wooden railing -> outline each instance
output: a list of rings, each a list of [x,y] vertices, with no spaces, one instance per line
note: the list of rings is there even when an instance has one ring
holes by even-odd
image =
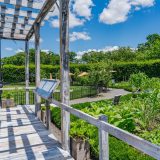
[[[98,118],[96,118],[85,113],[79,110],[73,108],[67,105],[61,103],[55,100],[50,100],[46,105],[49,106],[49,103],[52,103],[59,107],[63,110],[68,112],[81,119],[82,119],[95,126],[99,129],[99,151],[100,151],[99,155],[99,159],[102,160],[109,160],[109,147],[108,134],[109,134],[123,141],[142,152],[156,159],[160,160],[160,146],[153,144],[141,138],[126,131],[112,125],[107,122],[107,117],[104,115],[103,115]],[[49,115],[49,107],[48,107],[47,108],[48,117]],[[47,118],[48,123],[49,125],[50,117]],[[64,134],[66,133],[61,133]]]

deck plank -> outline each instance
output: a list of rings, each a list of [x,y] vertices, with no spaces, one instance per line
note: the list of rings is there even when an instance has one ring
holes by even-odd
[[[25,106],[18,106],[18,107],[6,109],[0,109],[0,160],[52,160],[73,160],[73,159],[69,154],[68,152],[64,151],[61,147],[61,145],[57,140],[54,135],[49,133],[44,125],[37,119],[32,111],[29,107]]]

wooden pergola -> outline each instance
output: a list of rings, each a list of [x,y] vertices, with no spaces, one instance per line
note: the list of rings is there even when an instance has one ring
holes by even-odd
[[[26,100],[26,104],[29,105],[29,41],[34,34],[35,38],[35,58],[36,88],[40,82],[40,27],[45,24],[43,23],[50,18],[51,13],[49,13],[54,11],[54,4],[58,5],[56,0],[0,0],[0,39],[17,40],[24,41],[25,43],[26,62],[25,65]],[[69,47],[69,0],[60,0],[58,8],[59,8],[60,34],[60,49],[61,61],[60,65],[61,71],[61,102],[68,105],[70,97],[69,90],[70,86],[69,79],[69,57],[68,53]],[[69,140],[70,116],[69,112],[62,110],[62,133],[63,131],[62,142],[63,148],[69,152]],[[36,114],[40,109],[41,99],[37,94],[35,102],[36,110]]]
[[[99,142],[99,160],[109,160],[109,145],[108,136],[109,134],[121,140],[143,152],[157,159],[160,159],[160,146],[151,143],[139,137],[119,128],[109,124],[106,115],[102,115],[96,118],[81,111],[76,109],[69,106],[70,95],[69,68],[69,53],[68,55],[69,47],[69,0],[60,0],[58,8],[59,8],[60,35],[60,62],[61,77],[60,81],[61,85],[61,102],[52,99],[47,102],[52,103],[61,108],[61,143],[64,150],[70,152],[70,138],[69,134],[70,126],[70,113],[77,117],[97,127],[98,128]],[[26,61],[25,66],[26,93],[26,106],[21,108],[26,110],[29,105],[29,41],[34,34],[35,37],[35,60],[36,82],[36,87],[38,87],[40,83],[40,28],[44,23],[50,16],[50,11],[54,9],[54,4],[58,5],[56,0],[0,0],[0,39],[20,40],[25,42]],[[36,116],[40,108],[41,102],[41,98],[36,94],[35,104],[36,112]],[[5,139],[7,136],[7,146],[8,144],[8,132],[12,131],[14,127],[8,126],[8,122],[4,122],[7,127],[4,127],[8,130],[4,132]],[[2,114],[7,117],[6,111],[2,111],[1,115]],[[13,142],[14,137],[12,137],[11,146],[13,146]],[[10,160],[10,156],[7,150],[7,155]],[[49,113],[47,117],[49,123]],[[25,131],[20,131],[20,133],[25,133]],[[4,126],[0,125],[0,129]],[[33,125],[31,125],[31,129],[33,129]],[[21,128],[20,126],[16,127],[16,131],[18,127]],[[47,107],[49,111],[49,104]],[[1,48],[1,42],[0,44],[0,50]],[[13,113],[15,112],[13,109]],[[13,135],[15,134],[11,132]],[[48,133],[46,136],[48,137]],[[11,116],[10,119],[11,122]]]

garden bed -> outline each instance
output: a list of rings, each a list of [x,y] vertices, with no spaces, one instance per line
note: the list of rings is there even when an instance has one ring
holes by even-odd
[[[160,105],[160,102],[157,96],[160,93],[155,91],[151,94],[144,93],[142,94],[132,95],[123,96],[120,101],[120,105],[112,106],[112,101],[107,100],[103,101],[73,105],[73,107],[89,114],[93,116],[97,117],[102,114],[107,115],[109,119],[109,123],[142,137],[156,144],[160,145],[160,134],[158,133],[159,127],[159,122],[156,120],[159,116],[157,111]],[[70,135],[74,138],[89,139],[89,142],[91,150],[91,155],[92,159],[98,159],[98,132],[97,128],[91,125],[86,122],[75,117],[71,114],[71,126]],[[109,138],[110,144],[109,142],[110,148],[110,159],[113,160],[119,159],[128,160],[151,160],[154,159],[140,152],[123,142],[111,136]],[[52,108],[52,120],[59,129],[61,125],[60,122],[60,108]],[[151,133],[152,137],[148,135]],[[159,134],[159,136],[156,135]]]

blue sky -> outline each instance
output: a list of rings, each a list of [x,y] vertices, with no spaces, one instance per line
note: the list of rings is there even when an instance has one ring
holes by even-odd
[[[160,33],[160,0],[103,0],[71,0],[70,11],[70,51],[80,52],[78,53],[81,54],[85,51],[94,49],[99,50],[107,49],[111,49],[115,46],[129,46],[135,48],[137,44],[145,42],[145,39],[148,34],[156,33]],[[51,50],[55,52],[55,53],[59,53],[59,44],[58,40],[59,36],[58,21],[58,12],[56,8],[54,13],[52,13],[52,17],[41,29],[41,50]],[[2,40],[2,57],[13,55],[19,50],[24,50],[24,42],[13,41],[9,40]],[[34,47],[33,39],[30,44],[30,48]]]

